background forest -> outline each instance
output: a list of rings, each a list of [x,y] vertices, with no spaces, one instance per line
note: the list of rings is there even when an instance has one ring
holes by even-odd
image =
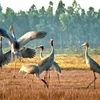
[[[0,27],[5,29],[9,29],[10,24],[11,25],[14,27],[16,36],[18,38],[28,31],[35,30],[33,31],[41,30],[46,31],[48,34],[45,38],[41,40],[37,40],[34,42],[31,41],[28,45],[29,46],[33,47],[41,44],[45,46],[45,48],[50,48],[49,43],[49,39],[54,39],[55,48],[58,50],[67,50],[71,48],[71,51],[73,48],[74,52],[76,48],[81,48],[81,44],[86,41],[88,41],[92,48],[95,47],[99,47],[100,45],[100,8],[97,13],[93,7],[89,7],[88,11],[84,11],[86,10],[80,7],[82,6],[76,3],[78,2],[75,0],[73,0],[73,4],[66,8],[65,5],[62,0],[60,0],[58,4],[57,8],[55,12],[53,10],[53,3],[51,0],[47,9],[44,8],[44,6],[39,9],[38,10],[34,4],[33,4],[27,12],[23,11],[15,12],[11,8],[7,8],[5,13],[2,12],[2,5],[0,5]],[[8,40],[5,40],[4,42],[4,46],[7,46],[8,44]],[[60,52],[63,53],[62,51]]]

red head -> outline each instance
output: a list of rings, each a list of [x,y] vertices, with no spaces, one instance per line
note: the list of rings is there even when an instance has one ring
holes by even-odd
[[[82,44],[82,46],[86,46],[89,47],[89,46],[88,42],[86,42]]]
[[[53,39],[51,39],[50,42],[51,46],[53,46]]]
[[[42,49],[42,52],[44,50],[44,46],[42,45],[38,46]]]

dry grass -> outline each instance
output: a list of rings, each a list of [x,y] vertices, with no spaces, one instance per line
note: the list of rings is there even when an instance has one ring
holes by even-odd
[[[74,55],[70,56],[65,54],[59,54],[55,55],[55,60],[59,65],[62,69],[88,69],[87,65],[86,67],[85,58],[83,57],[78,55]],[[23,62],[20,62],[18,59],[16,62],[16,67],[19,68],[24,64],[29,64],[30,63],[37,64],[40,60],[39,56],[37,55],[36,54],[35,58],[31,59],[22,59]],[[93,56],[92,54],[92,58],[97,62],[100,63],[100,56],[98,55],[94,56],[96,55]],[[14,68],[15,64],[15,62],[13,62],[9,64],[9,67],[7,64],[7,68],[10,68],[8,67],[13,68]]]
[[[73,89],[75,90],[71,89],[62,89],[64,90],[60,89],[55,90],[57,89],[48,89],[50,90],[44,89],[34,89],[36,90],[32,89],[23,89],[9,88],[10,89],[6,89],[4,90],[8,92],[1,91],[0,94],[0,99],[7,100],[100,100],[100,91],[98,89],[94,90],[90,89],[91,90],[79,89]]]
[[[88,68],[85,63],[85,61],[83,57],[76,56],[60,55],[56,55],[55,57],[55,61],[58,62],[62,69],[62,74],[60,77],[60,84],[58,84],[56,73],[53,72],[55,71],[51,71],[51,77],[49,85],[50,85],[49,89],[45,88],[44,89],[44,84],[38,79],[35,76],[34,83],[32,83],[31,78],[32,80],[32,75],[28,75],[26,79],[23,79],[23,75],[24,77],[25,73],[18,73],[18,69],[24,64],[32,63],[38,63],[39,59],[39,57],[37,56],[33,59],[23,59],[23,63],[18,60],[16,65],[17,67],[16,72],[15,70],[16,79],[13,79],[12,76],[14,73],[13,66],[14,68],[15,64],[14,62],[9,64],[9,67],[11,67],[11,68],[6,68],[6,65],[2,71],[1,70],[0,76],[0,88],[1,86],[1,81],[4,85],[4,88],[0,90],[0,100],[100,100],[100,79],[97,79],[96,84],[96,89],[93,89],[93,84],[87,89],[86,90],[86,86],[92,81],[93,77],[91,70],[79,70],[82,69],[86,69]],[[100,56],[91,56],[99,63],[100,63]],[[44,75],[44,73],[43,72],[41,75],[42,79]],[[100,77],[97,73],[97,78],[100,78]],[[64,68],[71,69],[69,70],[65,70]]]

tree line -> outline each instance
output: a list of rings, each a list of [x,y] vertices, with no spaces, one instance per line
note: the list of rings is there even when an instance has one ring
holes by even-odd
[[[59,1],[56,11],[53,14],[53,3],[51,0],[47,9],[43,8],[45,7],[43,6],[39,9],[38,10],[34,4],[32,4],[28,11],[24,11],[20,10],[19,12],[14,12],[14,10],[8,7],[5,13],[3,13],[2,9],[3,9],[1,4],[0,7],[0,27],[3,28],[8,29],[11,24],[13,26],[15,30],[16,36],[18,38],[28,31],[35,31],[40,30],[45,31],[49,34],[43,39],[38,41],[37,39],[35,42],[32,42],[28,44],[33,47],[35,47],[34,46],[42,43],[47,49],[49,46],[49,39],[54,39],[55,48],[64,49],[71,46],[80,46],[82,42],[88,41],[92,47],[96,47],[100,46],[100,40],[99,42],[100,36],[100,8],[97,13],[93,7],[89,7],[88,11],[85,11],[85,9],[81,8],[82,7],[78,4],[77,4],[76,0],[73,0],[73,2],[71,6],[65,7],[65,5],[62,0]]]

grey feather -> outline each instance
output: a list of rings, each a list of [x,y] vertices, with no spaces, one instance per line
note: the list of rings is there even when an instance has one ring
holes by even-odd
[[[57,65],[59,64],[54,61],[51,67],[52,70],[52,68],[59,74],[61,74],[61,69],[59,65]]]

